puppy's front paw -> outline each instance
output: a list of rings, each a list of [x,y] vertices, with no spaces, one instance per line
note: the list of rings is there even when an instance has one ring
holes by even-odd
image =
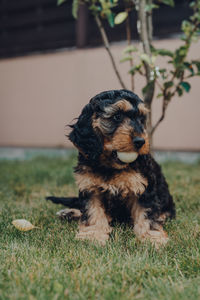
[[[81,225],[80,231],[76,234],[76,239],[85,240],[90,240],[94,242],[96,241],[97,242],[101,245],[103,246],[105,245],[107,240],[109,239],[109,235],[108,230],[106,231],[102,231],[104,230],[99,229],[95,226],[86,226],[82,227]],[[109,231],[110,233],[110,230]]]
[[[154,243],[155,248],[158,249],[162,246],[165,246],[169,240],[169,239],[166,232],[164,231],[162,231],[150,230],[148,233],[149,238],[152,243],[153,245]]]
[[[169,240],[167,233],[163,230],[159,231],[155,230],[150,230],[141,236],[138,236],[138,239],[141,241],[148,241],[148,240],[154,245],[156,249],[158,249],[162,246],[165,246]]]

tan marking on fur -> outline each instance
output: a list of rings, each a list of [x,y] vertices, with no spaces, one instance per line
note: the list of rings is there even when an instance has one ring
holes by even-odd
[[[119,109],[124,111],[128,111],[134,108],[132,106],[127,100],[121,100],[116,103],[105,107],[105,111],[103,114],[103,118],[97,117],[95,113],[92,117],[92,125],[95,130],[98,129],[103,133],[105,134],[108,130],[110,123],[109,118],[111,118]]]
[[[134,148],[131,133],[133,132],[133,128],[129,125],[129,121],[130,120],[126,119],[125,120],[118,128],[115,132],[114,136],[111,139],[105,138],[104,143],[104,150],[108,150],[110,151],[115,150],[123,152],[127,152],[134,151]]]
[[[113,104],[106,107],[105,108],[105,112],[109,114],[111,114],[115,113],[119,109],[125,111],[125,112],[133,109],[133,107],[130,102],[124,99],[123,100],[119,100],[119,101]]]
[[[108,233],[110,232],[110,228],[108,223],[108,219],[105,213],[105,211],[103,207],[102,206],[101,202],[96,195],[90,201],[88,207],[88,212],[89,218],[88,222],[89,226],[95,225],[96,226],[100,229],[104,229]]]
[[[109,131],[109,127],[111,124],[110,125],[109,115],[106,116],[106,118],[99,118],[101,117],[96,118],[95,114],[92,118],[92,125],[94,130],[98,135],[98,131],[102,133],[104,135],[106,135]]]
[[[133,108],[132,104],[130,102],[126,100],[119,100],[115,105],[122,110],[126,112],[127,111],[132,110]]]
[[[166,220],[168,216],[169,218],[169,213],[164,213],[162,214],[161,214],[157,220],[159,222],[164,223]]]
[[[109,150],[111,151],[116,150],[122,152],[130,152],[134,151],[133,143],[132,139],[130,135],[126,135],[122,132],[114,136],[114,138],[110,141],[105,139],[104,148],[105,150]]]
[[[103,247],[106,243],[106,242],[109,238],[109,234],[105,233],[102,231],[98,231],[95,226],[90,226],[88,227],[84,225],[81,226],[83,227],[79,227],[79,232],[77,233],[75,238],[81,240],[90,240],[94,242],[96,242],[96,241],[102,245]]]
[[[145,131],[140,137],[144,138],[145,142],[145,143],[139,150],[139,154],[142,155],[148,154],[150,150],[150,147],[148,135]]]
[[[99,128],[97,129],[101,128],[100,121],[100,119],[95,117],[97,116],[95,115],[93,115],[92,118],[92,125],[94,129]]]
[[[169,240],[167,233],[162,229],[158,229],[160,230],[151,230],[149,231],[147,236],[145,238],[146,240],[150,240],[150,242],[154,245],[156,249],[158,249],[162,246],[166,245],[166,244]]]
[[[112,152],[114,150],[124,152],[129,152],[134,151],[138,152],[134,148],[133,140],[134,132],[134,128],[130,124],[129,118],[125,118],[125,119],[122,123],[117,129],[112,137],[104,137],[104,152],[108,151]],[[93,127],[95,130],[99,130],[106,135],[107,129],[109,126],[109,119],[104,119],[96,118],[94,114],[93,119]],[[108,117],[112,115],[116,109],[116,107],[119,107],[125,111],[130,110],[130,106],[132,106],[127,100],[122,100],[106,108]],[[143,134],[139,136],[145,139],[145,143],[139,151],[139,154],[148,154],[150,146],[149,145],[149,141],[148,136],[145,129]],[[112,166],[119,169],[124,169],[124,165],[120,165],[116,163]],[[139,109],[143,110],[143,114],[146,109],[144,104],[139,104]],[[104,154],[102,157],[103,158]],[[107,159],[102,159],[105,160]]]
[[[143,238],[150,229],[150,222],[146,217],[146,210],[139,205],[138,202],[139,201],[134,201],[131,211],[131,216],[133,220],[134,224],[134,231],[137,237],[142,238]]]
[[[96,191],[98,187],[105,191],[109,191],[111,194],[116,195],[120,193],[123,197],[125,197],[130,193],[134,193],[135,195],[139,195],[143,193],[144,192],[147,185],[147,180],[139,173],[133,170],[128,170],[130,171],[125,170],[127,171],[123,171],[119,174],[117,174],[110,179],[106,181],[106,182],[102,180],[102,178],[98,176],[94,176],[92,172],[88,172],[84,174],[75,174],[76,181],[78,186],[80,190],[81,191],[86,189],[90,191]]]
[[[104,245],[107,240],[108,240],[110,232],[112,231],[112,228],[108,225],[111,220],[111,218],[105,214],[104,208],[102,206],[100,201],[97,196],[94,196],[90,201],[89,203],[88,210],[89,219],[87,224],[82,224],[82,222],[79,226],[79,231],[76,236],[77,239],[87,239],[95,241],[97,241],[101,244]]]
[[[158,224],[155,223],[154,230],[151,230],[150,227],[151,227],[150,220],[146,218],[147,210],[143,208],[139,205],[137,201],[136,200],[133,204],[131,211],[131,215],[134,223],[134,232],[136,236],[140,241],[144,241],[148,240],[154,244],[156,248],[158,248],[162,245],[164,245],[168,242],[168,238],[167,234],[163,229],[162,225]]]
[[[161,224],[154,222],[152,222],[151,225],[151,230],[155,230],[158,231],[163,230],[163,226]]]
[[[104,150],[112,151],[115,150],[123,152],[129,152],[134,151],[138,152],[134,149],[133,138],[133,129],[129,124],[129,119],[125,119],[125,121],[119,126],[114,135],[112,138],[105,138],[104,141]],[[146,131],[144,131],[144,133],[138,136],[143,138],[145,139],[145,143],[141,148],[139,151],[139,154],[148,154],[149,152],[149,140],[148,135]]]
[[[149,111],[145,106],[143,103],[140,103],[138,106],[138,111],[139,109],[140,113],[146,115]]]

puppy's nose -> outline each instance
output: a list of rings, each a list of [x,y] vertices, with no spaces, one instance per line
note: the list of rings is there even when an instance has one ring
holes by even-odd
[[[135,137],[133,140],[134,145],[137,150],[139,150],[145,143],[145,142],[144,138],[139,137]]]

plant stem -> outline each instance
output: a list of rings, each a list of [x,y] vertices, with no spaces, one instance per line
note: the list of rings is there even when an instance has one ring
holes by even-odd
[[[150,45],[152,38],[152,15],[151,13],[148,17],[145,10],[146,2],[146,0],[139,0],[137,1],[138,11],[138,20],[139,24],[138,28],[140,39],[142,43],[144,53],[148,55],[151,59],[151,52]],[[155,83],[151,78],[151,69],[150,65],[146,62],[144,62],[144,64],[146,75],[145,74],[146,80],[146,84],[152,83],[152,85],[147,91],[144,97],[144,100],[145,104],[149,111],[147,118],[147,128],[149,135],[150,140],[150,144],[152,144],[152,137],[151,133],[152,129],[152,124],[151,107],[153,99],[155,87]]]
[[[97,24],[99,30],[101,34],[102,38],[105,48],[107,51],[111,60],[112,65],[114,69],[116,75],[123,89],[126,89],[126,87],[122,79],[115,62],[114,58],[110,49],[110,46],[107,35],[104,28],[102,23],[100,19],[96,14],[95,16],[95,20]]]
[[[151,131],[151,135],[153,135],[153,134],[159,125],[163,120],[165,117],[166,110],[168,106],[169,103],[170,102],[165,99],[163,99],[162,113],[161,116],[154,126],[152,127]]]
[[[151,55],[150,42],[152,38],[151,34],[152,34],[152,30],[150,34],[148,31],[147,19],[147,15],[145,10],[146,0],[139,0],[138,3],[139,10],[138,11],[138,16],[140,25],[139,32],[141,43],[142,41],[143,49],[144,53],[148,55],[151,59]],[[145,96],[145,97],[144,101],[148,108],[150,109],[153,98],[154,91],[154,87],[150,89],[148,89],[148,90]],[[151,68],[147,62],[144,62],[144,65],[146,73],[146,79],[147,85],[150,81],[151,83]]]
[[[147,26],[148,30],[147,30],[148,32],[148,36],[150,46],[152,42],[153,32],[152,16],[152,11],[151,9],[148,13],[147,11]],[[150,5],[152,5],[152,0],[147,0],[147,4]]]
[[[126,24],[126,33],[128,45],[131,45],[131,34],[130,19],[129,10],[130,9],[126,8],[127,15]],[[134,91],[134,74],[132,74],[130,75],[131,79],[131,90]],[[134,58],[130,59],[130,67],[133,68],[133,59]]]

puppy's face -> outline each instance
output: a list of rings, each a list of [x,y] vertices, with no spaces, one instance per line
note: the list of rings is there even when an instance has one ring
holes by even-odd
[[[130,163],[137,159],[137,156],[149,153],[149,143],[148,136],[146,130],[146,118],[147,110],[142,102],[134,104],[125,99],[121,99],[112,104],[105,105],[104,109],[100,112],[94,112],[92,119],[93,119],[92,124],[94,131],[101,134],[103,138],[103,152],[101,156],[103,160],[106,158],[116,166],[114,167],[122,168],[124,164]]]
[[[90,159],[98,159],[102,164],[111,166],[115,168],[124,168],[130,163],[137,159],[138,155],[148,154],[149,150],[149,142],[146,130],[146,117],[147,111],[142,101],[132,92],[123,90],[111,91],[102,93],[92,98],[88,106],[85,107],[77,123],[73,126],[73,130],[70,137],[81,153]],[[79,132],[79,138],[73,141],[74,134]],[[95,151],[99,154],[95,157]],[[80,140],[80,134],[82,134],[82,138]],[[86,108],[87,113],[83,112]],[[84,131],[87,134],[83,136]],[[90,155],[93,151],[93,157]],[[84,150],[85,145],[87,149]],[[85,124],[83,121],[85,118]]]

